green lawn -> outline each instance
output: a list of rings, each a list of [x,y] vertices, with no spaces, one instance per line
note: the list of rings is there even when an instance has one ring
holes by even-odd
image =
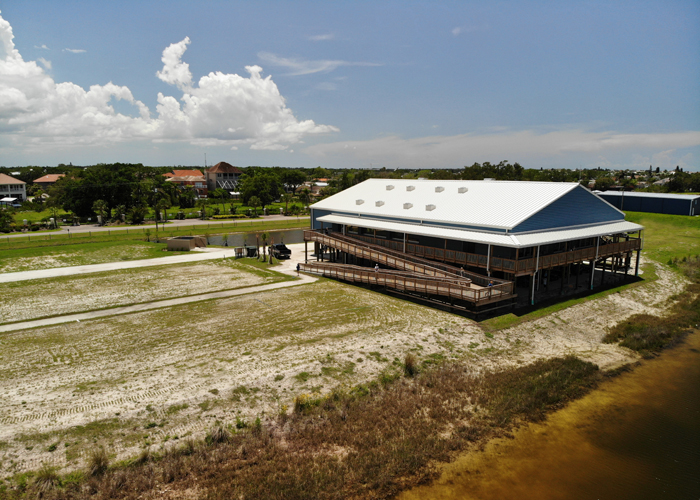
[[[228,214],[233,205],[236,209],[236,214],[246,214],[248,209],[252,209],[252,207],[245,205],[240,201],[233,201],[225,203],[212,203],[208,205],[208,213],[210,216],[214,207],[219,209],[222,215]],[[16,224],[22,224],[24,218],[31,224],[53,216],[50,210],[47,209],[40,212],[32,211],[19,211],[14,216]],[[196,216],[200,209],[199,207],[187,208],[181,208],[178,206],[174,206],[167,209],[167,216],[168,220],[174,219],[179,212],[183,212],[191,217]],[[280,208],[285,209],[285,203],[272,203],[266,207],[270,215],[276,215],[280,213]],[[70,214],[60,209],[58,213],[59,218],[65,218]],[[258,206],[257,211],[259,215],[263,214],[263,208]],[[154,212],[149,210],[147,217],[154,218]],[[293,204],[299,205],[299,202],[289,204],[290,208]]]
[[[156,232],[155,228],[131,227],[123,228],[105,231],[83,232],[70,234],[51,232],[28,232],[26,236],[4,237],[0,234],[0,260],[3,250],[31,248],[45,246],[68,245],[77,245],[85,243],[101,243],[121,241],[144,241],[149,238],[154,240]],[[237,221],[211,222],[206,225],[185,225],[177,226],[171,225],[159,226],[158,234],[160,238],[183,235],[215,235],[236,233],[269,231],[286,229],[309,228],[309,219],[303,217],[269,221],[262,219],[250,219]]]
[[[662,263],[667,263],[671,259],[676,258],[681,259],[688,256],[700,254],[700,218],[696,217],[633,212],[627,212],[627,220],[644,226],[644,255],[649,258]]]
[[[0,273],[15,272],[31,270],[84,265],[155,258],[173,255],[179,255],[186,252],[165,252],[166,243],[152,243],[131,240],[103,241],[74,243],[67,239],[59,242],[35,242],[15,248],[4,248],[0,250]],[[38,243],[53,243],[48,245]]]

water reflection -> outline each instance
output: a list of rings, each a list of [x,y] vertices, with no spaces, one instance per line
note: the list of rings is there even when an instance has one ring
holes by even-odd
[[[660,358],[644,362],[631,372],[605,383],[601,388],[553,415],[544,424],[530,425],[516,432],[514,439],[500,439],[489,444],[484,452],[465,454],[454,463],[446,466],[440,479],[431,485],[414,489],[399,496],[402,500],[427,499],[616,499],[700,499],[700,333],[695,332],[681,345],[664,353]]]

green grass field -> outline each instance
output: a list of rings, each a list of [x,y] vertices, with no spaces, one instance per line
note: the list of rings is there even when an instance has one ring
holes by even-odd
[[[154,243],[155,230],[139,228],[119,231],[65,234],[47,233],[31,233],[26,236],[10,238],[0,238],[0,272],[12,272],[53,267],[61,267],[153,258],[180,254],[182,252],[172,252],[164,253],[166,243]],[[308,227],[308,219],[290,220],[268,221],[255,220],[242,222],[213,223],[207,226],[185,226],[176,228],[170,227],[158,231],[159,239],[181,235],[203,235],[226,234],[245,232],[258,232]],[[148,237],[146,231],[150,233]]]
[[[166,243],[150,243],[143,241],[126,240],[112,241],[93,241],[73,243],[69,239],[64,242],[53,242],[48,245],[19,246],[12,248],[0,250],[0,273],[18,272],[31,270],[84,265],[155,258],[166,256],[183,254],[185,252],[165,252]]]
[[[208,205],[208,213],[211,214],[213,208],[218,208],[221,214],[228,214],[232,206],[236,208],[236,214],[246,214],[249,209],[253,211],[253,207],[245,205],[240,201],[234,201],[223,203],[212,203]],[[39,212],[35,211],[19,211],[14,216],[15,222],[20,225],[25,219],[30,223],[39,222],[54,215],[47,209]],[[179,212],[183,212],[187,216],[195,218],[200,209],[199,207],[187,208],[182,208],[178,206],[174,206],[167,209],[167,220],[173,220]],[[269,214],[274,215],[279,214],[280,210],[285,208],[285,203],[273,203],[266,206]],[[58,213],[59,218],[65,218],[70,214],[60,209]],[[154,210],[149,210],[147,217],[154,218]],[[257,211],[260,216],[263,212],[262,207],[258,207]],[[290,208],[293,204],[299,205],[299,202],[289,204]]]
[[[674,258],[681,259],[688,256],[700,254],[700,218],[696,217],[656,214],[637,212],[627,212],[627,220],[644,226],[644,248],[643,252],[646,257],[664,264]]]

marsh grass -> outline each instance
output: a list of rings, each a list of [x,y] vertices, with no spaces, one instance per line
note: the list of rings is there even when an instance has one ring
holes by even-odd
[[[222,426],[213,428],[202,445],[191,441],[164,453],[157,459],[106,470],[106,462],[100,460],[102,475],[86,477],[79,488],[53,488],[50,499],[115,499],[156,498],[165,484],[171,492],[197,491],[197,496],[213,499],[247,498],[298,499],[390,498],[405,489],[434,477],[437,471],[432,464],[448,460],[458,452],[492,437],[505,434],[521,422],[541,420],[545,414],[592,389],[604,377],[595,365],[569,357],[538,362],[528,366],[478,374],[464,364],[447,361],[429,368],[411,378],[399,377],[387,382],[377,381],[350,388],[341,387],[324,396],[302,395],[297,398],[294,413],[271,417],[264,423],[260,420],[234,433]],[[0,493],[0,498],[18,498],[22,495],[14,488]],[[92,459],[88,464],[91,475],[96,466]]]
[[[98,476],[104,474],[107,470],[109,466],[109,456],[106,450],[102,447],[97,447],[92,449],[88,455],[87,462],[87,471],[90,476]]]
[[[623,346],[638,352],[645,358],[652,357],[665,348],[676,344],[681,341],[690,330],[700,324],[700,284],[696,283],[689,286],[686,292],[674,303],[666,316],[655,316],[647,314],[638,314],[633,316],[609,329],[602,342],[613,343],[619,342]]]
[[[417,357],[412,353],[407,353],[404,358],[403,367],[405,377],[412,377],[418,374],[419,369]]]
[[[634,315],[610,328],[603,339],[603,343],[614,343],[619,342],[621,346],[637,351],[645,358],[652,357],[665,348],[676,344],[681,341],[692,328],[697,328],[700,323],[700,259],[696,256],[672,260],[671,264],[693,281],[686,289],[683,294],[673,297],[673,302],[665,316],[656,316],[648,314],[640,314]]]

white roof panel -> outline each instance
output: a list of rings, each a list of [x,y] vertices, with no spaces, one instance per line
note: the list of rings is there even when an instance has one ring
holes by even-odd
[[[405,232],[416,235],[440,237],[456,240],[469,241],[504,246],[514,246],[513,241],[510,236],[503,233],[499,234],[484,232],[463,230],[407,223],[393,222],[362,217],[352,217],[332,214],[320,217],[316,220],[326,223],[334,223],[395,232]]]
[[[578,186],[577,183],[531,182],[505,181],[375,179],[370,179],[311,205],[313,209],[351,212],[369,216],[377,216],[423,220],[437,222],[456,223],[467,226],[504,229],[511,229]],[[358,204],[356,200],[365,200]]]
[[[318,220],[325,223],[333,223],[396,232],[405,232],[411,234],[444,238],[461,241],[465,241],[509,247],[528,247],[605,235],[639,231],[644,227],[627,221],[604,224],[573,229],[523,234],[498,234],[486,232],[444,228],[421,224],[393,222],[362,217],[354,217],[333,214],[319,217]]]

